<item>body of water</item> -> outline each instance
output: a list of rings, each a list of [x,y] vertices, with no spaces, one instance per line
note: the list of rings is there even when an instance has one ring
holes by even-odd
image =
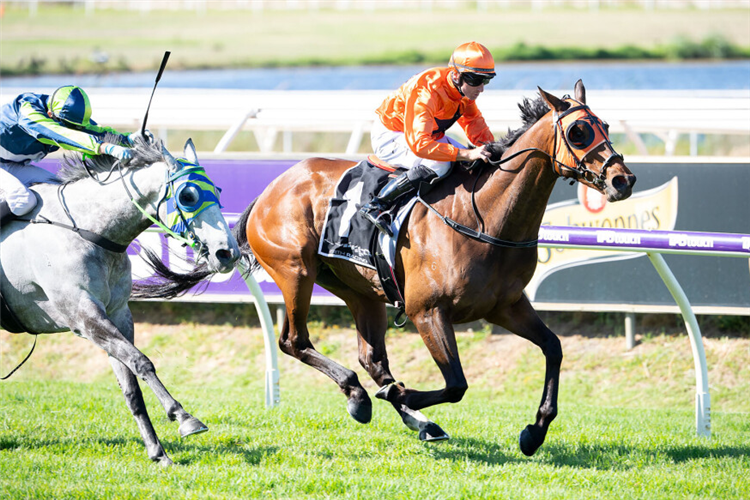
[[[604,63],[582,62],[550,62],[497,65],[498,75],[487,88],[493,90],[534,89],[538,86],[548,90],[571,89],[576,81],[581,77],[589,90],[739,90],[750,89],[750,60],[709,62],[610,62]],[[406,66],[376,66],[199,70],[178,71],[167,68],[159,84],[159,88],[209,88],[275,90],[388,90],[397,88],[411,76],[429,67],[422,65]],[[48,75],[32,77],[3,78],[3,86],[31,90],[74,84],[87,88],[108,87],[153,87],[156,72],[116,73],[100,75]]]

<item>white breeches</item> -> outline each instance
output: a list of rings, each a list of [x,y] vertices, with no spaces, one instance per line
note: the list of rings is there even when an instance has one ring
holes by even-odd
[[[14,214],[19,216],[28,213],[36,206],[37,202],[36,196],[28,188],[29,185],[41,182],[48,182],[56,178],[54,174],[33,165],[26,165],[10,164],[0,161],[0,199],[7,201],[9,208]]]
[[[392,131],[386,128],[377,116],[371,130],[371,142],[374,154],[380,159],[392,165],[409,169],[421,164],[435,172],[441,180],[451,171],[451,161],[441,162],[422,158],[415,155],[406,142],[404,133]],[[445,136],[436,142],[449,143],[461,149],[467,148],[449,137]]]

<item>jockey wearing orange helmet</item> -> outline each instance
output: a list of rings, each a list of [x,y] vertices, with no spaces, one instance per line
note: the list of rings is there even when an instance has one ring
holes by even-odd
[[[387,212],[398,198],[418,188],[421,183],[433,184],[450,174],[453,161],[488,161],[490,154],[483,145],[495,140],[475,102],[485,85],[495,76],[494,60],[488,49],[477,42],[468,42],[457,47],[450,58],[449,66],[429,69],[413,77],[385,99],[376,112],[380,118],[373,125],[371,136],[373,151],[381,159],[393,165],[409,169],[406,173],[390,181],[375,198],[361,208],[360,213],[373,223],[381,232],[391,235],[390,218]],[[444,134],[456,121],[462,127],[470,142],[478,147],[469,150]]]

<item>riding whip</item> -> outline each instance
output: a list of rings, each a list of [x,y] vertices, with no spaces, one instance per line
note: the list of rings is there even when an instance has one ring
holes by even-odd
[[[159,82],[163,73],[171,53],[170,51],[165,51],[155,82],[152,92],[142,124],[141,135],[145,134],[147,120],[151,104],[157,85]]]

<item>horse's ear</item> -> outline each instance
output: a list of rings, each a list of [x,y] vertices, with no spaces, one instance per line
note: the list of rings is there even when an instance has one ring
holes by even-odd
[[[179,164],[176,160],[166,148],[163,142],[161,144],[162,151],[162,155],[170,168],[170,170],[176,171],[181,168]]]
[[[580,78],[575,85],[575,93],[576,99],[583,104],[586,104],[586,91],[583,83]]]
[[[187,160],[191,163],[197,165],[199,164],[195,147],[193,141],[189,137],[185,144],[184,149],[184,155]]]
[[[539,87],[537,87],[540,95],[549,106],[552,110],[553,109],[558,112],[561,112],[565,110],[569,107],[569,104],[561,100],[553,95],[546,92]]]

